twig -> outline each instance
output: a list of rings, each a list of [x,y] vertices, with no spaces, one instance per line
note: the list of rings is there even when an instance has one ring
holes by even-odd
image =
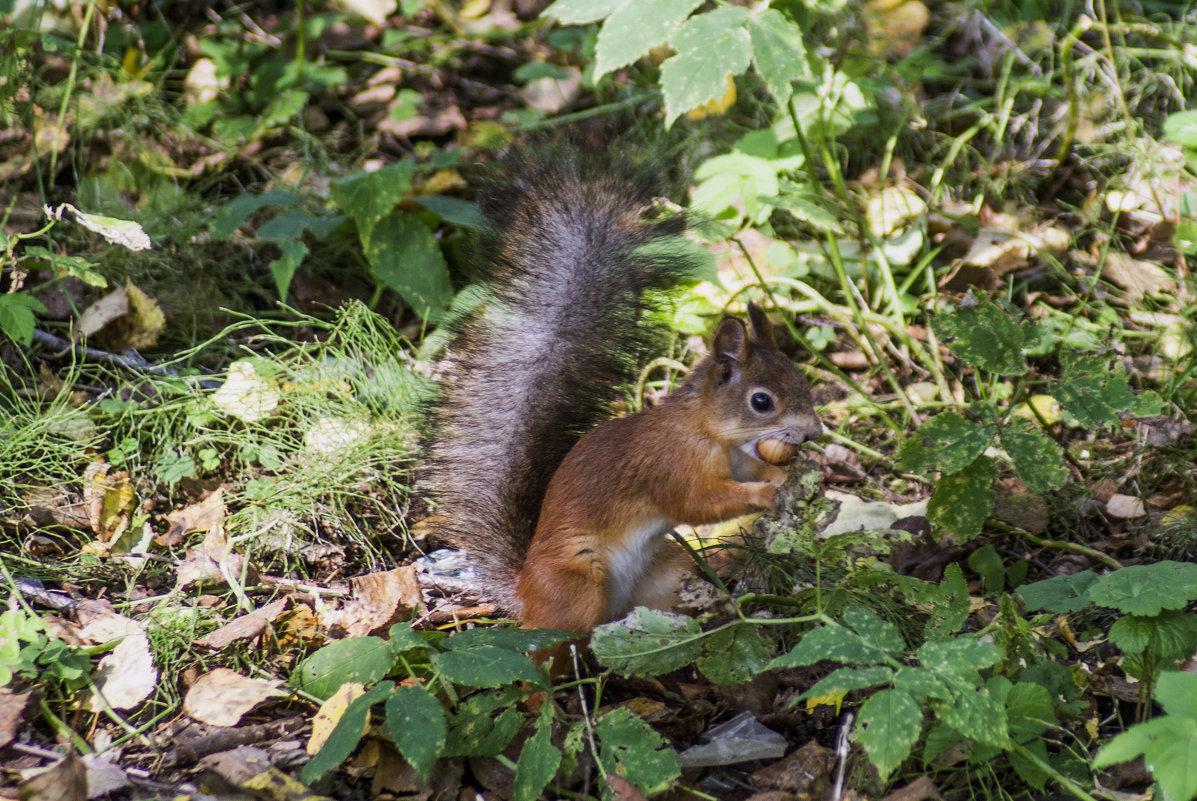
[[[177,375],[179,370],[154,364],[135,353],[120,355],[77,344],[39,329],[34,329],[34,340],[40,344],[59,351],[71,351],[82,360],[107,362],[129,371],[159,375]]]

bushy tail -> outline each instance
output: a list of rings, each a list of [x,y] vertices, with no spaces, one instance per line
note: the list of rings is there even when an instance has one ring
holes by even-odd
[[[461,327],[448,355],[453,364],[435,418],[437,433],[431,452],[430,483],[447,539],[469,552],[485,592],[516,615],[515,579],[530,541],[549,480],[577,438],[609,415],[614,388],[633,379],[636,359],[656,332],[644,320],[646,289],[673,287],[695,268],[691,251],[679,246],[684,220],[679,216],[654,214],[650,205],[658,185],[650,171],[609,158],[554,151],[547,157],[509,161],[510,179],[494,183],[484,195],[481,207],[491,227],[482,281],[493,295]]]

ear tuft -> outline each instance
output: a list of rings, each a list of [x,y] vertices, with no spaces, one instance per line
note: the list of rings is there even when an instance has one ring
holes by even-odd
[[[733,317],[724,317],[720,322],[712,341],[712,354],[717,361],[721,362],[730,361],[744,363],[748,355],[749,335],[746,327],[740,319]]]

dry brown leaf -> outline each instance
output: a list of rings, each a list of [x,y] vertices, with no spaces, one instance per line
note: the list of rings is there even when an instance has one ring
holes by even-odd
[[[217,649],[224,648],[236,641],[255,639],[286,611],[290,603],[290,598],[283,597],[236,619],[203,637],[192,641],[195,645]]]
[[[188,691],[183,703],[183,713],[201,722],[217,726],[235,726],[244,715],[261,703],[272,698],[285,697],[287,693],[280,689],[282,683],[279,679],[269,681],[247,677],[225,668],[218,668],[199,678]]]
[[[127,290],[123,287],[119,287],[89,305],[80,316],[73,329],[72,338],[77,341],[95,334],[112,321],[128,313],[129,309],[129,299]]]
[[[1115,518],[1130,519],[1146,516],[1146,510],[1142,499],[1135,497],[1116,493],[1110,497],[1106,504],[1106,512]]]
[[[171,523],[171,527],[167,533],[157,540],[160,545],[171,546],[179,544],[187,533],[198,530],[209,530],[216,523],[224,520],[227,514],[223,496],[223,488],[218,488],[204,499],[183,509],[173,511],[166,515],[166,519]]]
[[[327,612],[324,616],[324,624],[331,629],[344,631],[346,636],[359,637],[389,626],[400,618],[407,619],[422,604],[422,596],[414,564],[392,570],[373,573],[351,579],[353,598],[340,609]]]
[[[21,771],[18,787],[20,801],[86,801],[88,796],[87,792],[86,769],[81,759],[73,753],[69,753],[56,763],[44,769]]]
[[[1160,266],[1152,262],[1133,258],[1121,252],[1111,251],[1102,266],[1102,276],[1124,290],[1129,301],[1136,302],[1141,301],[1145,296],[1159,293],[1174,294],[1179,290],[1173,277]]]
[[[113,708],[123,710],[135,708],[151,694],[156,686],[158,678],[148,637],[141,623],[112,611],[108,605],[97,601],[87,601],[80,604],[77,613],[83,627],[79,633],[82,638],[94,644],[104,644],[120,639],[113,650],[101,659],[95,677],[96,689],[103,698],[92,697],[89,708],[94,712],[103,711],[105,702]]]
[[[185,591],[200,587],[225,586],[229,581],[257,583],[258,575],[252,566],[247,566],[244,556],[230,549],[222,524],[218,521],[209,528],[204,540],[199,547],[187,550],[186,559],[176,568],[176,589]]]
[[[18,730],[24,722],[26,709],[33,693],[17,693],[7,687],[0,687],[0,750],[4,749],[15,737]]]

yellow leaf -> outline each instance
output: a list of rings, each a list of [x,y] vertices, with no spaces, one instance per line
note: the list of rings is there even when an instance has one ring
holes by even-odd
[[[365,690],[363,683],[349,682],[342,686],[322,704],[312,722],[312,733],[305,749],[309,755],[314,755],[320,751],[348,706],[354,700],[364,694]],[[363,727],[363,735],[368,727],[368,720]]]
[[[687,118],[695,120],[710,116],[724,114],[735,102],[737,97],[735,84],[731,75],[727,75],[726,80],[728,88],[722,97],[713,99],[702,105],[693,109],[686,114]]]
[[[838,715],[843,700],[848,691],[842,691],[822,696],[808,698],[806,701],[806,709],[808,714],[813,712],[819,705],[834,706]]]

